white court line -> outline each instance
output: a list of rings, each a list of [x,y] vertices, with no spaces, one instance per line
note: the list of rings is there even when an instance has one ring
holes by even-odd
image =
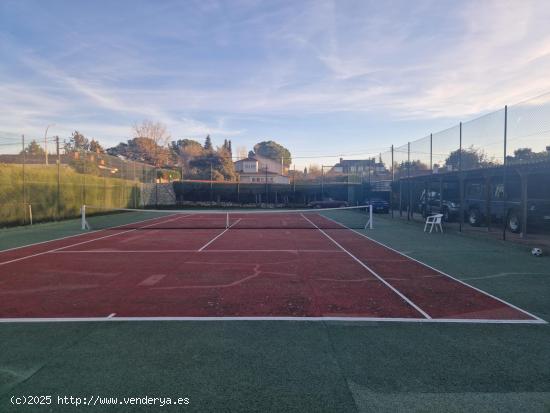
[[[224,234],[235,225],[243,219],[241,218],[239,219],[238,219],[231,225],[222,232],[208,242],[199,249],[198,248],[198,252],[201,252],[207,247]]]
[[[491,294],[467,283],[425,263],[393,248],[366,235],[354,229],[348,227],[334,220],[329,217],[323,216],[333,222],[371,241],[396,253],[420,264],[439,273],[444,276],[448,277],[466,286],[475,290],[500,302],[541,322],[546,323],[546,321],[539,317],[510,303]]]
[[[345,252],[358,263],[367,270],[395,293],[401,297],[405,301],[427,319],[431,319],[431,316],[430,316],[411,300],[385,280],[353,254],[347,250],[314,223],[302,214],[300,215],[309,222],[336,245]]]
[[[386,322],[439,323],[494,324],[548,324],[543,320],[505,320],[483,319],[455,319],[451,318],[431,319],[424,318],[364,317],[340,317],[336,316],[316,317],[268,316],[246,317],[229,316],[227,317],[161,317],[118,317],[114,313],[107,317],[47,317],[25,318],[0,318],[0,323],[43,323],[66,322],[133,322],[156,321],[180,321],[191,322],[214,321],[286,321],[309,322],[324,322],[328,321],[341,322]]]
[[[101,237],[95,238],[77,243],[71,244],[66,246],[53,249],[34,254],[29,255],[6,261],[0,262],[0,266],[19,261],[47,254],[53,252],[60,251],[72,247],[81,245],[99,240],[108,238],[128,233],[137,230],[138,228],[128,230],[119,232]],[[178,217],[173,219],[165,221],[155,223],[140,227],[139,229],[174,221],[182,217]],[[159,219],[158,217],[153,219]],[[187,214],[183,217],[188,216]],[[129,225],[128,223],[124,225]]]
[[[111,313],[107,318],[107,319],[111,319],[116,316],[116,313]]]
[[[340,254],[345,253],[338,249],[324,250],[310,249],[312,250],[304,249],[230,249],[218,250],[214,249],[202,250],[182,249],[180,250],[68,250],[52,251],[51,254],[90,254],[113,253],[119,254],[122,253],[183,253],[187,252],[216,253],[236,253],[240,252],[245,253],[257,252],[268,253],[278,253],[282,252],[295,253],[301,252],[310,253],[335,253]]]
[[[97,230],[94,230],[67,236],[52,239],[33,243],[27,244],[21,246],[4,249],[0,250],[0,254],[7,252],[25,248],[43,244],[62,240],[70,238],[83,236],[94,233],[98,232],[107,231],[107,229],[101,229]],[[133,224],[151,221],[151,220],[163,218],[164,217],[157,217],[138,221],[131,223]],[[110,230],[122,227],[131,224],[129,223],[125,224],[121,224],[121,225],[109,228]],[[143,212],[147,212],[147,210],[136,210],[135,211]],[[171,216],[175,214],[173,213],[165,216]],[[81,220],[78,220],[79,225]]]

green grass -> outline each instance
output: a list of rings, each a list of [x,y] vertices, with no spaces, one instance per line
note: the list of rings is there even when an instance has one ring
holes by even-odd
[[[39,324],[0,324],[0,412],[81,411],[86,407],[59,407],[35,408],[10,406],[11,395],[49,394],[85,397],[91,395],[122,397],[138,396],[189,397],[191,404],[183,409],[133,406],[89,407],[90,411],[104,412],[207,411],[366,412],[550,412],[550,325],[429,324],[410,323],[244,322],[138,322]],[[533,258],[526,247],[458,234],[424,234],[420,225],[376,216],[375,227],[368,235],[546,319],[550,319],[550,257]],[[38,226],[21,235],[0,237],[3,247],[45,236],[44,229]]]

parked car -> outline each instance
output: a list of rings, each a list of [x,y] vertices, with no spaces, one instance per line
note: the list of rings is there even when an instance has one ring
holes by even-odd
[[[430,215],[437,214],[443,214],[443,221],[452,221],[457,219],[460,215],[460,206],[459,201],[442,198],[440,192],[429,190],[423,190],[421,194],[418,207],[424,218]]]
[[[506,224],[511,232],[521,232],[520,204],[518,200],[517,188],[510,190],[517,185],[510,185],[508,200],[505,207],[504,196],[504,185],[501,183],[492,182],[488,189],[485,181],[473,181],[466,183],[464,203],[465,207],[465,217],[469,224],[474,227],[478,227],[486,224],[489,217],[492,222],[502,222],[506,219]]]
[[[313,201],[308,204],[309,209],[310,208],[318,208],[316,209],[325,208],[332,208],[345,207],[349,206],[348,202],[344,201],[336,200],[331,199],[333,198],[327,198],[327,199],[319,201]]]
[[[382,213],[386,214],[389,213],[389,204],[387,201],[380,198],[372,198],[369,202],[369,200],[365,201],[365,205],[372,205],[373,213]]]
[[[521,188],[519,180],[510,179],[507,184],[508,194],[505,200],[504,186],[503,182],[491,182],[490,187],[487,188],[485,181],[475,181],[466,183],[465,200],[465,217],[471,226],[480,226],[486,224],[488,216],[494,222],[505,222],[507,229],[515,233],[522,232],[522,217]],[[527,212],[527,223],[534,228],[541,228],[550,226],[550,186],[542,176],[540,179],[532,178],[529,183],[528,189]]]

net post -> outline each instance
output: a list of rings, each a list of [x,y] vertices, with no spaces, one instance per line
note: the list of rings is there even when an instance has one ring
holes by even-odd
[[[365,225],[364,229],[373,229],[373,208],[371,203],[368,207],[368,220],[366,224]]]
[[[229,224],[229,213],[226,213],[226,224],[225,228],[228,229],[230,225]]]
[[[84,230],[90,229],[86,219],[86,205],[82,205],[81,208],[81,229]]]
[[[32,206],[32,205],[33,204],[28,204],[29,220],[30,225],[32,226],[33,224]]]

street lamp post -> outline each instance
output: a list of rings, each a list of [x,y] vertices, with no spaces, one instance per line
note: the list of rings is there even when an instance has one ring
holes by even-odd
[[[56,126],[53,124],[51,124],[46,127],[46,128],[44,136],[44,142],[45,160],[45,164],[48,165],[48,154],[47,141],[47,137],[48,129],[52,126]]]

